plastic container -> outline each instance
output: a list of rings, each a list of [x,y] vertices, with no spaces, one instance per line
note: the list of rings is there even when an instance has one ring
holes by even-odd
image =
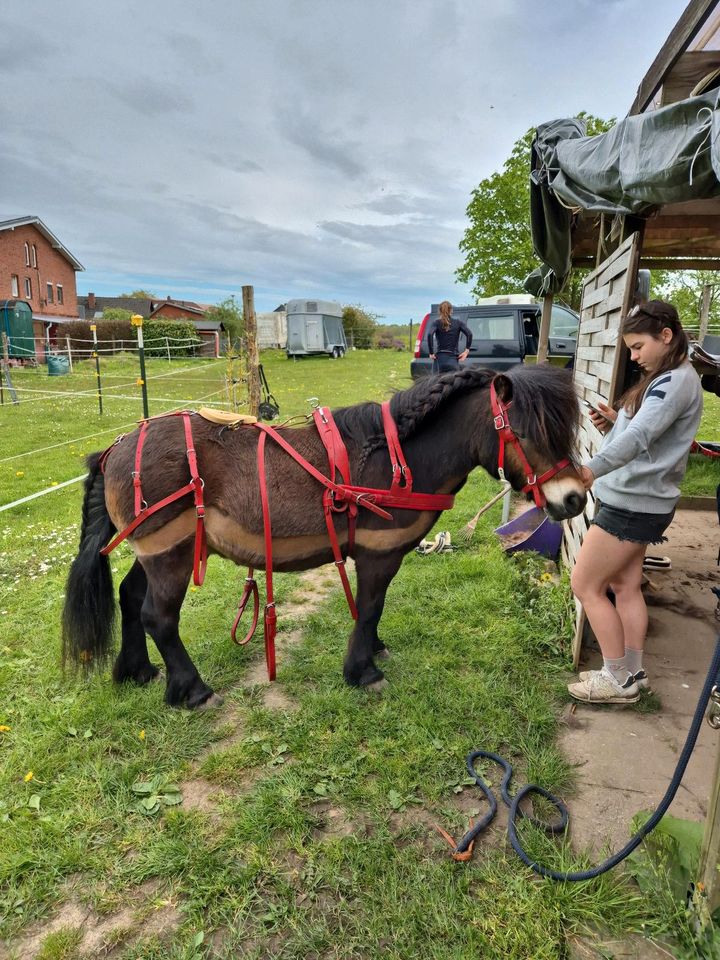
[[[69,362],[68,358],[65,356],[50,354],[47,359],[48,373],[49,376],[57,376],[68,375],[70,371]]]
[[[504,547],[505,552],[509,554],[521,550],[531,550],[552,559],[556,558],[562,541],[563,529],[561,524],[552,522],[541,508],[534,507],[507,523],[495,529],[495,533],[501,538],[513,535],[512,541],[507,543]]]

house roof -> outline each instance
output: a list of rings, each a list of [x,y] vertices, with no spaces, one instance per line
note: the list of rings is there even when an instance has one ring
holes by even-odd
[[[13,230],[19,227],[29,225],[35,226],[38,231],[48,240],[53,248],[58,250],[71,264],[76,271],[84,271],[84,267],[70,252],[49,229],[38,216],[29,216],[17,218],[5,218],[0,215],[0,231],[9,230]]]
[[[119,297],[109,297],[95,296],[95,304],[94,315],[100,314],[106,309],[123,309],[148,318],[159,302],[155,299]],[[84,307],[86,317],[90,318],[89,296],[77,297],[78,306]]]
[[[165,300],[156,302],[153,310],[151,316],[165,306],[172,306],[187,312],[188,315],[195,315],[203,318],[208,308],[191,301],[174,300],[169,297]]]

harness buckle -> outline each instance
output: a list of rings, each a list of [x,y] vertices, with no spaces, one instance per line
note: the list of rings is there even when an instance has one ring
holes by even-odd
[[[494,424],[496,431],[500,431],[505,429],[508,425],[505,419],[504,414],[500,413],[494,417]]]
[[[508,482],[506,476],[505,477],[505,472],[503,467],[498,467],[498,473],[499,477],[502,481],[507,483]]]

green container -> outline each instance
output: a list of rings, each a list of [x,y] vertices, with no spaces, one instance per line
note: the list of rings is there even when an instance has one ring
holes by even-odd
[[[60,376],[69,374],[70,370],[68,357],[56,355],[49,355],[47,359],[48,371],[48,376]]]

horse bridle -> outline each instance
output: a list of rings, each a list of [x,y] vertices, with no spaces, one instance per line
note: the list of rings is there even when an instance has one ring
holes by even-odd
[[[519,439],[511,427],[507,410],[511,406],[512,400],[505,405],[498,395],[493,380],[490,386],[490,397],[495,429],[498,433],[499,440],[498,463],[498,472],[501,480],[506,480],[504,469],[505,455],[505,447],[508,443],[513,446],[523,466],[527,482],[522,488],[523,493],[531,492],[535,502],[538,508],[545,508],[547,501],[542,489],[542,485],[561,471],[570,465],[570,460],[566,458],[562,460],[538,477],[530,465]]]

